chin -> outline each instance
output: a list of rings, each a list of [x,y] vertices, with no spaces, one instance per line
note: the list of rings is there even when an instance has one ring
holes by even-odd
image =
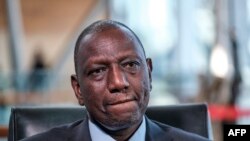
[[[110,117],[106,120],[105,124],[102,124],[106,129],[114,131],[125,129],[131,127],[135,125],[140,124],[140,123],[142,120],[143,115],[139,113],[135,113],[131,114],[130,112],[130,116],[122,116],[114,118],[115,117],[111,118]]]

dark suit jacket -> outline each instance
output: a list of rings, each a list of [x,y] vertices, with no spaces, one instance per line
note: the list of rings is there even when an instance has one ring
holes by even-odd
[[[21,141],[91,141],[90,133],[89,131],[88,124],[88,120],[87,118],[84,120],[80,120],[73,123],[53,128],[43,133],[38,134],[23,140]],[[146,118],[146,141],[207,141],[209,140],[198,135],[181,130],[155,121],[149,120],[151,119]]]

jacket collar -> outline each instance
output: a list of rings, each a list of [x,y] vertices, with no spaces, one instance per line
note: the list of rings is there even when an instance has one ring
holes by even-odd
[[[146,141],[171,141],[173,140],[171,136],[168,133],[167,135],[167,130],[165,130],[161,129],[158,125],[151,120],[146,117]]]
[[[68,140],[69,141],[91,141],[90,133],[89,131],[88,120],[88,116],[86,116],[86,118],[78,125],[72,130],[72,133]]]
[[[162,129],[155,123],[149,119],[145,116],[146,126],[146,138],[145,136],[146,141],[172,141],[172,139],[170,135],[165,133],[168,131]],[[86,118],[78,125],[71,131],[72,133],[70,137],[69,136],[68,141],[91,141],[91,139],[88,122],[88,118],[86,115]]]

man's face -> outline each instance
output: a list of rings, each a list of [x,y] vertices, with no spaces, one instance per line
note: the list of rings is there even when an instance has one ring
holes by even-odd
[[[80,48],[77,57],[78,61],[77,66],[77,80],[72,78],[72,84],[79,102],[81,105],[85,105],[89,113],[90,118],[110,130],[116,130],[130,127],[132,125],[140,123],[145,112],[149,99],[151,80],[151,73],[152,65],[150,59],[146,59],[141,46],[133,35],[125,29],[111,29],[88,35],[81,41]]]

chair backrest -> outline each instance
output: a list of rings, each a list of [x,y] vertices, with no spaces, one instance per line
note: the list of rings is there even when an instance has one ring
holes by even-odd
[[[9,127],[9,134],[8,141],[14,141],[22,139],[31,136],[49,129],[55,126],[63,124],[68,123],[81,119],[85,118],[87,112],[85,108],[81,107],[13,107],[11,113]],[[209,114],[208,113],[206,104],[189,104],[187,105],[166,106],[148,107],[146,114],[149,118],[172,126],[180,128],[187,131],[195,133],[208,138],[212,140],[212,131]]]

